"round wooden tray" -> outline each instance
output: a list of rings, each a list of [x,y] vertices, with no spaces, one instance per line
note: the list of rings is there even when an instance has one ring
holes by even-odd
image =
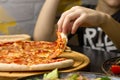
[[[73,51],[69,51],[71,52],[66,52],[62,53],[59,57],[61,57],[70,58],[74,60],[74,65],[68,68],[60,69],[59,68],[59,72],[70,72],[74,71],[79,70],[87,66],[90,62],[89,58],[85,55],[81,53]],[[24,71],[13,72],[15,71],[11,72],[6,72],[8,71],[4,72],[0,72],[0,77],[22,77],[34,75],[38,74],[42,74],[48,72],[50,71],[30,71],[26,72],[28,71],[22,72]]]

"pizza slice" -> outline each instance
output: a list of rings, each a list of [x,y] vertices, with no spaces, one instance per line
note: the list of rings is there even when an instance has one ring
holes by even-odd
[[[61,54],[66,48],[67,42],[68,41],[67,36],[63,33],[57,32],[58,39],[56,41],[57,45],[55,47],[54,53],[51,53],[53,54],[48,57],[50,58],[54,58]]]

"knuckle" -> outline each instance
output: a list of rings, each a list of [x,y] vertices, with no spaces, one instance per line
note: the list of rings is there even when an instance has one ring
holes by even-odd
[[[77,13],[81,13],[83,11],[80,9],[74,11]]]
[[[74,25],[74,26],[78,27],[79,26],[79,22],[75,22]]]
[[[72,7],[72,9],[79,9],[81,7],[79,6],[76,6]]]
[[[85,12],[82,14],[87,17],[89,15]]]
[[[65,11],[64,13],[61,14],[62,17],[65,17],[66,15]]]
[[[68,20],[72,17],[69,15],[67,15],[66,18]]]

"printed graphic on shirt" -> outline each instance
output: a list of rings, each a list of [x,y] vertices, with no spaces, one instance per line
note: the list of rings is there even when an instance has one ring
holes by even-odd
[[[108,37],[102,30],[101,28],[86,28],[85,30],[84,39],[84,43],[86,47],[91,47],[93,49],[105,51],[109,51],[108,52],[117,50],[117,49],[113,44],[113,43]]]
[[[5,34],[9,34],[9,29],[8,31],[9,27],[13,27],[16,26],[16,22],[7,12],[1,5],[0,8],[0,33]]]

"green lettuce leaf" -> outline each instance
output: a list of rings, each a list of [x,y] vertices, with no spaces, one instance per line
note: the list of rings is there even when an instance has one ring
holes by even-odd
[[[44,74],[43,79],[45,79],[54,80],[58,78],[58,69],[54,69],[53,71],[47,74]]]

